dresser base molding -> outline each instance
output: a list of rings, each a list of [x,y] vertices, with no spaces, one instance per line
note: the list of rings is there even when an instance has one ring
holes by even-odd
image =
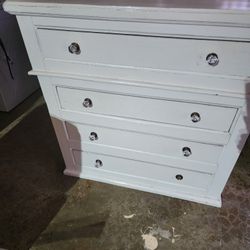
[[[114,179],[108,178],[100,177],[73,170],[65,169],[64,172],[65,175],[82,178],[83,179],[91,180],[99,182],[106,183],[113,185],[117,185],[123,187],[129,188],[152,193],[158,193],[158,194],[181,199],[199,203],[221,208],[222,204],[221,198],[219,198],[215,197],[215,198],[203,196],[196,196],[198,195],[192,196],[193,195],[183,193],[160,189],[161,188],[156,188],[153,186],[148,186],[148,187],[137,184],[127,183],[123,181],[119,181],[118,177],[117,179],[118,174]]]

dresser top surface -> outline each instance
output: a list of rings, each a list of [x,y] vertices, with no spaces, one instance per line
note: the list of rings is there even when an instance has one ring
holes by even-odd
[[[127,7],[140,7],[144,8],[150,7],[150,8],[185,9],[198,9],[221,10],[250,10],[250,0],[70,0],[72,1],[66,0],[52,0],[54,1],[48,0],[7,0],[7,5],[12,4],[10,5],[14,5],[21,6],[19,5],[27,6],[36,4],[38,6],[45,5],[59,5],[63,4],[72,5],[84,5],[103,6],[108,7],[106,6]]]
[[[85,18],[98,19],[138,21],[149,22],[155,21],[160,22],[191,22],[198,25],[202,22],[207,24],[210,23],[218,25],[250,26],[250,0],[70,0],[7,0],[4,3],[4,10],[12,14],[19,15],[37,16],[58,17]]]

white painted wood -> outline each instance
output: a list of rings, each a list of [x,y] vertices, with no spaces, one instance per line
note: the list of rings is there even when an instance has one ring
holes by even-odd
[[[116,81],[131,82],[135,83],[140,82],[146,85],[156,88],[171,88],[179,90],[191,92],[208,93],[215,95],[223,95],[243,98],[247,95],[249,95],[248,83],[250,82],[250,77],[238,77],[222,76],[207,74],[190,73],[186,72],[166,71],[151,70],[128,68],[124,69],[119,67],[103,66],[81,64],[72,62],[75,66],[71,69],[71,73],[61,71],[62,66],[67,69],[68,63],[59,62],[59,66],[57,60],[50,62],[54,70],[37,68],[29,73],[32,75],[44,75],[57,76],[76,79],[99,78],[99,80],[116,79]]]
[[[231,96],[227,93],[215,94],[215,91],[206,92],[201,88],[199,92],[197,89],[183,87],[179,88],[167,86],[157,86],[152,83],[147,83],[143,82],[103,78],[97,78],[85,76],[83,77],[74,77],[71,75],[64,74],[58,75],[51,74],[51,75],[47,72],[42,73],[40,72],[34,72],[38,75],[45,76],[50,76],[52,84],[59,87],[64,86],[68,88],[80,89],[93,91],[98,92],[105,92],[123,94],[133,96],[139,96],[149,98],[161,99],[176,100],[187,102],[193,102],[194,100],[199,103],[208,104],[212,104],[216,106],[222,106],[239,108],[245,105],[245,98],[233,96]]]
[[[90,168],[84,168],[84,171],[78,172],[67,169],[63,172],[68,175],[92,180],[111,184],[139,190],[149,192],[160,194],[176,198],[184,199],[190,201],[198,202],[204,204],[219,207],[221,207],[221,198],[215,198],[204,195],[204,191],[196,188],[196,189],[189,187],[185,186],[184,188],[180,186],[170,184],[161,182],[155,180],[147,179],[145,184],[145,178],[138,178],[132,175],[128,176],[117,173],[112,173],[112,176],[109,172],[103,171],[98,171],[98,169]],[[187,189],[193,191],[191,192],[187,192]]]
[[[110,20],[94,20],[82,19],[82,20],[71,18],[73,19],[59,19],[36,16],[32,18],[36,27],[41,28],[46,28],[64,30],[65,28],[68,30],[87,31],[94,32],[109,32],[120,34],[131,34],[167,37],[176,37],[204,39],[231,40],[235,40],[249,41],[250,37],[249,31],[249,27],[229,26],[224,25],[222,26],[216,26],[212,23],[208,22],[201,22],[197,25],[193,24],[186,25],[188,24],[182,22],[178,23],[177,20],[173,21],[168,21],[160,20],[157,22],[148,21],[140,22],[127,22],[119,20],[112,21]],[[174,12],[170,12],[167,17],[171,16]],[[211,22],[213,17],[211,13]]]
[[[186,22],[203,25],[219,23],[225,26],[242,26],[250,24],[249,9],[249,0],[219,0],[221,1],[213,0],[214,1],[207,0],[203,1],[197,0],[190,1],[174,0],[171,1],[167,0],[162,1],[160,0],[155,1],[151,0],[143,1],[119,0],[119,2],[115,0],[111,1],[98,1],[74,0],[69,2],[65,0],[54,0],[53,2],[44,0],[7,0],[4,5],[5,10],[18,15],[41,15],[57,17],[73,17],[90,19],[105,19],[139,21],[151,20],[152,22],[157,21],[182,22]]]
[[[102,86],[109,90],[117,89],[117,93],[121,88],[123,92],[129,93],[130,89],[136,92],[141,92],[145,93],[145,89],[152,92],[164,93],[164,96],[169,97],[173,95],[176,96],[176,93],[182,93],[182,96],[178,95],[180,99],[187,100],[194,100],[217,104],[224,104],[228,106],[236,106],[240,107],[244,105],[246,96],[249,96],[248,81],[247,79],[213,77],[212,75],[204,75],[175,73],[171,73],[165,74],[165,78],[161,77],[164,82],[152,81],[155,75],[152,70],[149,75],[144,71],[144,79],[141,74],[143,71],[137,70],[137,79],[140,75],[141,80],[131,79],[129,74],[126,79],[114,78],[114,75],[112,78],[104,76],[98,77],[91,75],[74,74],[63,73],[41,70],[33,70],[28,73],[31,75],[48,76],[53,77],[53,81],[56,85],[69,86],[80,88],[88,88],[91,82],[91,89],[103,89]],[[166,79],[170,79],[168,83]],[[148,77],[147,82],[145,77]],[[195,81],[197,84],[193,85]],[[127,73],[131,73],[129,70]]]
[[[167,155],[158,154],[150,152],[133,150],[125,148],[118,147],[107,145],[97,144],[82,141],[79,147],[79,141],[74,141],[70,140],[70,148],[74,149],[76,148],[80,148],[86,151],[90,152],[94,152],[98,154],[103,154],[111,156],[123,158],[137,161],[170,166],[174,168],[183,169],[204,173],[212,174],[216,173],[218,167],[217,164],[213,163],[197,161],[187,160],[183,158],[179,157],[175,157],[165,154]]]
[[[191,0],[186,1],[178,0],[169,0],[165,1],[155,0],[139,0],[135,1],[127,0],[111,0],[107,1],[95,0],[72,0],[70,3],[66,0],[54,0],[51,4],[51,0],[8,0],[7,4],[13,5],[13,8],[17,8],[19,6],[25,6],[27,7],[36,5],[39,7],[53,7],[71,6],[75,7],[75,9],[84,7],[80,5],[89,5],[97,8],[104,6],[119,6],[142,7],[147,7],[156,8],[154,7],[171,9],[175,8],[188,9],[202,9],[235,10],[250,10],[250,0],[223,0],[219,1],[215,0],[201,0],[203,1]]]
[[[57,101],[55,88],[50,84],[49,85],[50,79],[47,77],[39,77],[39,80],[44,97],[47,104],[53,126],[55,130],[56,135],[58,139],[59,144],[65,164],[67,168],[67,171],[74,172],[79,172],[79,168],[75,165],[74,159],[73,159],[70,147],[70,143],[68,140],[68,138],[65,126],[65,121],[61,118],[57,108],[58,104]]]
[[[156,135],[166,136],[166,137],[183,139],[191,141],[197,141],[197,142],[213,144],[218,145],[223,145],[227,144],[230,138],[230,133],[208,130],[194,128],[154,122],[140,120],[134,119],[130,119],[119,117],[113,117],[88,113],[82,113],[63,110],[60,110],[60,117],[65,120],[72,122],[85,123],[93,125],[97,124],[101,126],[114,128],[123,130],[125,128],[130,131],[141,132]]]
[[[97,92],[77,89],[61,88],[57,88],[60,103],[62,109],[71,111],[84,112],[108,116],[121,117],[140,120],[171,124],[176,125],[214,130],[225,132],[229,131],[230,128],[237,111],[235,108],[223,107],[219,107],[208,105],[204,105],[164,100],[123,95],[113,94],[102,92]],[[83,107],[83,101],[87,98],[91,99],[93,107],[88,108]],[[193,122],[191,116],[195,112],[199,113],[201,120],[198,122]]]
[[[148,179],[152,179],[161,182],[166,182],[177,186],[181,186],[186,189],[186,193],[188,193],[188,188],[190,187],[203,190],[206,190],[212,180],[212,175],[201,173],[188,171],[155,164],[153,165],[148,163],[142,162],[138,162],[121,158],[114,157],[103,155],[99,155],[94,153],[88,152],[84,152],[73,150],[73,155],[77,165],[82,166],[81,172],[84,172],[85,168],[96,168],[96,160],[101,160],[104,165],[97,170],[102,171],[110,172],[111,176],[113,172],[136,177],[145,178],[145,183]],[[176,177],[178,175],[183,175],[183,180],[177,180]]]
[[[39,45],[37,42],[37,40],[35,32],[35,28],[33,25],[32,18],[30,17],[17,16],[17,20],[19,24],[20,29],[23,36],[23,38],[29,57],[33,68],[35,64],[37,68],[44,68],[44,63],[42,59],[42,54],[41,54]]]
[[[106,154],[123,157],[125,156],[131,159],[137,159],[143,161],[155,162],[163,165],[167,163],[168,165],[177,167],[180,166],[183,168],[192,169],[203,172],[214,173],[217,168],[217,162],[220,156],[222,150],[221,146],[212,145],[193,142],[173,139],[166,137],[132,132],[125,130],[119,130],[111,128],[98,127],[93,125],[78,124],[66,122],[66,129],[71,147],[75,149],[102,153],[107,152]],[[191,152],[190,156],[184,156],[183,149],[186,147],[190,148]],[[96,133],[97,139],[92,141],[90,138],[91,133]]]
[[[206,0],[172,1],[158,1],[148,0],[142,1],[118,0],[102,1],[74,0],[69,3],[65,0],[55,0],[51,2],[44,0],[8,0],[3,6],[8,12],[18,14],[18,20],[33,67],[30,74],[38,75],[63,155],[66,165],[65,174],[189,200],[215,206],[221,206],[221,194],[249,133],[249,126],[250,60],[250,14],[249,1],[230,0],[226,1]],[[208,66],[204,59],[210,51],[218,54],[220,61],[216,67]],[[82,54],[72,56],[68,51],[68,47],[71,42],[79,42]],[[194,124],[190,121],[191,112],[200,112],[202,121]],[[193,153],[188,158],[183,156],[181,150],[187,144]],[[93,108],[83,108],[82,103],[85,98],[92,98]],[[89,141],[90,132],[98,132],[98,141]],[[94,164],[99,159],[104,165],[97,169]],[[176,180],[177,173],[183,175],[183,180]]]
[[[241,114],[236,125],[233,132],[229,143],[225,146],[218,164],[219,167],[217,171],[214,179],[210,189],[208,195],[212,197],[216,196],[219,197],[224,188],[236,162],[242,149],[243,149],[245,143],[249,135],[250,125],[250,100],[248,97],[246,106],[242,109]]]
[[[169,70],[206,73],[239,76],[248,76],[249,69],[248,64],[250,56],[250,44],[246,42],[244,43],[237,42],[217,41],[153,37],[97,33],[85,32],[74,32],[42,29],[38,29],[37,32],[39,41],[47,69],[54,66],[49,61],[58,60],[56,64],[60,65],[60,61],[68,62],[67,69],[69,73],[74,66],[73,62],[102,66],[107,65],[114,67],[139,68],[161,70]],[[216,66],[211,66],[207,63],[206,58],[210,53],[217,53],[220,63]],[[82,52],[78,55],[70,53],[68,48],[72,42],[78,43]],[[63,66],[60,71],[66,71]],[[234,57],[235,53],[239,56]],[[57,41],[55,46],[52,45]]]

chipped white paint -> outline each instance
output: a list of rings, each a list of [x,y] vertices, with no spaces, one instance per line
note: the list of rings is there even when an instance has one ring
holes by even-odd
[[[158,246],[158,242],[157,238],[153,235],[154,233],[154,227],[147,227],[147,228],[143,233],[141,230],[142,235],[141,236],[144,241],[144,246],[145,250],[153,250],[157,248]]]
[[[137,214],[132,214],[130,215],[126,215],[122,216],[126,219],[130,219],[132,218]]]
[[[172,227],[172,238],[171,239],[172,243],[175,243],[176,239],[177,238],[181,237],[181,235],[175,234],[175,227]]]
[[[160,237],[165,239],[169,239],[171,238],[171,234],[169,230],[165,230],[160,228],[161,227],[154,227],[150,230],[150,234],[151,234],[155,236],[160,236]]]
[[[178,234],[175,234],[175,227],[172,227],[172,232],[169,230],[162,229],[161,227],[155,225],[152,227],[147,227],[147,228],[143,233],[141,230],[143,240],[145,244],[144,245],[145,249],[157,249],[155,248],[146,248],[149,246],[156,246],[156,241],[158,247],[158,240],[166,239],[171,241],[173,245],[176,241],[176,239],[180,238],[182,236]],[[151,244],[153,245],[150,245]]]
[[[165,239],[169,239],[171,235],[170,231],[168,230],[164,230],[160,228],[158,228],[159,235],[163,238]]]
[[[173,244],[173,239],[176,240],[173,238],[178,237],[174,234],[174,230],[173,229],[173,234],[168,230],[163,229],[158,226],[154,225],[153,227],[147,227],[147,229],[143,232],[142,233],[142,237],[144,241],[144,247],[146,250],[150,250],[155,249],[158,247],[158,240],[162,240],[162,238],[164,239],[171,240]]]
[[[150,234],[143,234],[142,237],[144,241],[144,248],[147,250],[153,250],[157,249],[158,245],[158,241],[156,237]]]

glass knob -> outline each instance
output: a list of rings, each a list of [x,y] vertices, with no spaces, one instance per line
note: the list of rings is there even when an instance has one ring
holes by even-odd
[[[91,132],[89,137],[90,141],[93,141],[98,140],[98,136],[97,133],[93,132]]]
[[[201,119],[200,114],[196,112],[194,112],[191,114],[191,118],[192,122],[194,122],[195,123],[200,121]]]
[[[184,156],[187,157],[189,157],[192,153],[190,148],[188,147],[183,147],[182,151]]]
[[[182,180],[183,178],[183,176],[179,174],[177,175],[176,176],[177,181],[178,180]]]
[[[83,106],[86,108],[89,108],[93,106],[92,101],[91,99],[87,98],[85,98],[83,102]]]
[[[207,55],[206,59],[207,63],[211,66],[215,66],[219,64],[219,59],[217,54],[215,53],[211,53]]]
[[[80,47],[78,43],[73,42],[73,44],[72,42],[68,48],[70,53],[78,55],[82,52],[81,51]]]
[[[102,161],[98,159],[97,161],[96,159],[95,166],[97,168],[99,168],[103,166],[103,165]]]

